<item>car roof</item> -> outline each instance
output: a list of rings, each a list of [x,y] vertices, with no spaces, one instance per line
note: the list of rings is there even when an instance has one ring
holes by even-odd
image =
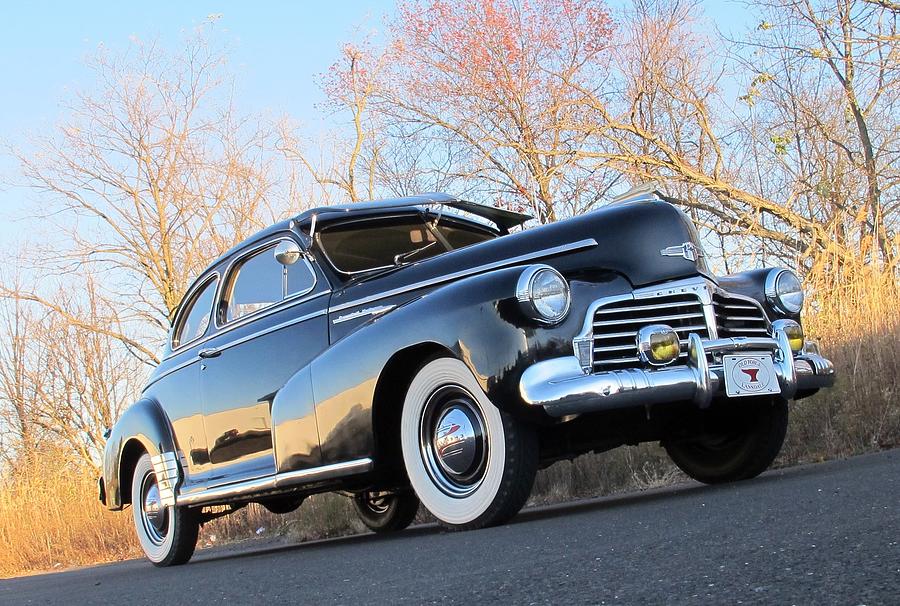
[[[358,213],[368,215],[413,207],[438,205],[445,206],[486,219],[494,223],[503,233],[532,219],[531,215],[467,201],[445,193],[426,193],[420,195],[313,208],[298,215],[295,219],[301,225],[311,223],[314,217],[317,221],[337,219]]]
[[[530,215],[466,201],[444,193],[426,193],[420,195],[313,208],[305,211],[291,219],[280,221],[257,232],[235,245],[212,261],[194,280],[186,292],[190,292],[197,283],[206,278],[214,267],[258,241],[280,232],[291,231],[305,225],[309,226],[315,217],[317,221],[329,221],[355,217],[374,217],[399,211],[412,211],[417,207],[440,205],[447,206],[488,220],[497,225],[501,233],[508,233],[509,229],[522,224],[534,218]],[[458,219],[467,220],[463,215]],[[179,305],[179,312],[183,301]]]

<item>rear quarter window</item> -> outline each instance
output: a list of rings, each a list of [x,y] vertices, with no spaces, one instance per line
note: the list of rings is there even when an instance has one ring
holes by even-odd
[[[213,303],[218,279],[214,276],[203,286],[197,290],[188,303],[186,309],[173,334],[172,343],[172,349],[177,348],[205,335],[209,326]]]

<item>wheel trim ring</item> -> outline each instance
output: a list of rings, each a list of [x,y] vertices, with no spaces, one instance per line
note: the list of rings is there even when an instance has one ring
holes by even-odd
[[[465,498],[478,490],[487,475],[490,459],[489,453],[490,433],[478,400],[464,386],[453,383],[439,386],[429,396],[421,412],[419,422],[419,442],[422,460],[427,473],[436,487],[443,493],[454,498]],[[441,420],[446,418],[453,408],[461,411],[465,408],[469,418],[476,427],[476,433],[481,439],[480,448],[476,448],[477,462],[468,473],[453,477],[449,472],[448,466],[441,461],[436,450],[435,441]],[[446,398],[455,394],[456,398]]]
[[[168,531],[169,519],[168,508],[157,505],[160,509],[160,517],[162,517],[162,523],[158,524],[153,520],[153,516],[147,510],[151,502],[155,490],[157,504],[158,502],[158,487],[154,473],[151,471],[145,474],[141,484],[141,491],[140,516],[144,532],[150,542],[157,546],[164,544]]]

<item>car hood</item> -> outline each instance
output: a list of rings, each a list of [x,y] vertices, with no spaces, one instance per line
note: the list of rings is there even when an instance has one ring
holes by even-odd
[[[525,265],[531,263],[544,263],[555,267],[565,275],[597,271],[610,271],[623,275],[635,287],[702,274],[708,274],[703,257],[693,260],[673,252],[664,256],[661,250],[690,243],[702,252],[696,230],[684,214],[673,205],[662,201],[642,201],[616,204],[572,218],[515,233],[433,257],[363,281],[352,283],[334,294],[333,305],[345,305],[353,301],[370,300],[386,293],[401,291],[419,286],[424,288],[462,277],[510,265]]]

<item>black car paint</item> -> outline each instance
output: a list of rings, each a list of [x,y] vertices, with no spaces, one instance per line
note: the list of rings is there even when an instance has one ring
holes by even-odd
[[[127,466],[135,464],[141,452],[145,452],[153,456],[166,452],[175,452],[176,444],[168,417],[157,401],[149,398],[141,398],[124,412],[111,430],[108,438],[103,461],[103,483],[107,506],[112,509],[120,509],[123,505],[123,495],[126,503],[130,501],[130,493],[121,491],[120,482],[128,483],[130,471]]]
[[[333,271],[307,235],[311,225],[296,220],[275,225],[226,253],[196,280],[199,284],[215,271],[224,275],[230,263],[246,250],[272,238],[293,237],[316,262],[320,286],[306,297],[277,305],[236,326],[217,327],[212,321],[205,337],[167,354],[149,379],[142,402],[153,402],[125,415],[112,432],[104,467],[108,507],[122,506],[119,465],[130,439],[138,440],[150,453],[166,450],[182,453],[183,477],[179,492],[182,496],[226,483],[365,457],[384,462],[385,437],[378,435],[380,416],[387,418],[402,405],[394,382],[408,380],[423,356],[445,351],[466,363],[496,406],[544,423],[543,414],[526,408],[518,393],[518,380],[525,368],[538,360],[572,353],[571,339],[582,329],[587,305],[600,297],[629,292],[637,287],[698,275],[706,267],[685,258],[660,256],[660,249],[697,240],[692,226],[680,211],[666,202],[641,202],[616,205],[564,221],[512,234],[414,263],[371,280],[347,280]],[[542,262],[559,270],[570,282],[573,305],[566,319],[555,327],[538,326],[521,315],[514,300],[516,282],[523,266]],[[393,305],[382,314],[341,321],[342,316]],[[199,358],[199,351],[213,348],[223,352],[215,358]],[[352,215],[377,214],[377,208]],[[163,427],[172,427],[166,439]]]

